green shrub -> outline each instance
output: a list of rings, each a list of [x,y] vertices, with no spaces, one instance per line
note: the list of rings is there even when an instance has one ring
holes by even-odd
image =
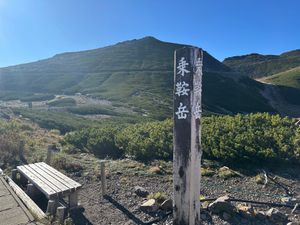
[[[253,179],[256,184],[264,185],[265,183],[265,179],[264,175],[260,173],[261,174],[257,174]]]
[[[299,162],[299,144],[297,147],[297,140],[296,136],[299,136],[299,130],[294,124],[295,120],[285,117],[281,117],[278,115],[272,115],[265,113],[257,113],[257,114],[226,116],[221,117],[213,116],[203,119],[202,143],[206,157],[209,157],[220,160],[224,162],[234,163],[241,162],[239,163],[248,162],[261,164],[266,162],[291,161]]]
[[[83,129],[83,130],[71,132],[67,133],[64,137],[63,145],[64,144],[69,144],[83,151],[85,151],[87,146],[89,135],[89,129]]]
[[[218,174],[219,177],[224,179],[224,180],[234,177],[242,176],[239,173],[225,166],[220,168],[219,167]]]
[[[115,141],[115,136],[118,131],[118,128],[105,126],[100,128],[94,128],[86,129],[79,131],[71,132],[65,135],[64,142],[65,145],[69,144],[83,151],[88,151],[92,153],[98,157],[103,158],[107,157],[118,158],[122,156],[122,151],[116,146]]]
[[[54,156],[52,162],[52,166],[56,168],[57,169],[61,170],[65,170],[67,172],[71,173],[75,172],[79,172],[83,170],[83,167],[78,163],[71,162],[71,160],[65,155],[59,153]]]
[[[201,171],[201,176],[211,177],[215,175],[213,174],[217,173],[213,170],[209,168],[202,167],[200,173]]]
[[[151,122],[139,124],[131,125],[127,127],[117,134],[116,141],[117,145],[121,149],[128,155],[140,160],[165,159],[171,159],[173,154],[172,151],[173,138],[172,135],[172,120],[167,120],[162,122]]]
[[[81,115],[92,115],[101,114],[115,116],[120,116],[121,114],[122,113],[115,112],[111,106],[105,106],[93,105],[88,105],[90,106],[71,107],[67,109],[68,111],[68,112]]]
[[[300,156],[300,128],[294,125],[295,120],[285,117],[263,113],[255,114],[230,116],[216,116],[204,117],[202,120],[202,146],[204,153],[204,158],[213,159],[227,164],[248,163],[254,163],[262,165],[266,163],[289,162],[299,162]],[[83,151],[88,150],[98,156],[103,157],[107,156],[114,157],[119,157],[125,154],[139,160],[150,160],[159,159],[168,160],[172,159],[173,153],[173,143],[172,120],[169,119],[161,122],[149,122],[130,125],[122,129],[110,126],[103,126],[99,128],[92,128],[74,132],[67,134],[64,139],[66,144],[70,144]]]
[[[150,193],[147,197],[147,199],[154,199],[156,200],[158,204],[162,204],[164,201],[168,199],[168,197],[165,193],[161,192],[157,192],[155,193]]]
[[[97,156],[101,158],[109,157],[118,158],[122,156],[122,152],[116,145],[115,140],[115,136],[118,131],[117,128],[109,127],[105,127],[101,128],[94,128],[90,130],[89,134],[89,138],[87,144],[87,148],[93,153]]]

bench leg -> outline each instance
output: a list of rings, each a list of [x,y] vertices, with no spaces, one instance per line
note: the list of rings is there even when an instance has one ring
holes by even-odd
[[[66,207],[62,206],[61,206],[57,208],[56,213],[56,217],[60,224],[64,224],[65,217],[66,211]]]
[[[74,191],[76,192],[70,194],[69,197],[69,206],[70,208],[77,207],[78,205],[78,191]]]
[[[29,183],[27,186],[27,194],[30,198],[35,199],[37,196],[38,198],[39,192],[39,191],[33,184]]]
[[[57,200],[52,200],[54,199],[48,201],[48,203],[46,213],[50,215],[54,215],[56,211],[57,205]]]
[[[17,169],[13,169],[11,173],[11,177],[14,182],[16,183],[17,181],[17,173],[18,173]]]
[[[20,184],[23,185],[27,185],[28,181],[26,177],[24,175],[20,174]]]

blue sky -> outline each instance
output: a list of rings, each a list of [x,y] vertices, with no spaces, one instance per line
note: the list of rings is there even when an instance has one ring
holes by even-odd
[[[104,0],[0,0],[0,67],[34,61],[52,56],[58,53],[96,48],[116,43],[121,41],[149,36],[153,36],[164,41],[190,44],[204,48],[214,56],[221,60],[229,56],[245,54],[256,52],[264,54],[277,54],[286,51],[300,48],[300,0],[294,0]]]

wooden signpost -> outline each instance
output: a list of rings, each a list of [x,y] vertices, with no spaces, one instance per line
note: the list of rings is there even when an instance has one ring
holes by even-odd
[[[174,171],[174,225],[200,225],[200,168],[202,151],[200,145],[200,121],[202,112],[201,107],[202,76],[203,54],[201,49],[193,47],[186,47],[175,51],[174,68],[174,154],[174,161],[173,165]]]

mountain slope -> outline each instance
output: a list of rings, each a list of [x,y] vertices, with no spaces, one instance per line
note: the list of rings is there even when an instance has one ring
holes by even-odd
[[[277,85],[278,85],[295,88],[300,89],[300,66],[289,70],[285,71],[271,76],[262,78],[261,80],[267,83],[271,83]]]
[[[223,63],[234,70],[245,74],[250,77],[254,78],[258,78],[271,75],[291,69],[295,67],[300,66],[300,50],[295,50],[293,51],[287,52],[280,55],[271,55],[251,54],[247,55],[230,57],[225,59]]]
[[[151,37],[147,37],[137,40],[127,41],[106,47],[92,50],[59,54],[51,58],[31,63],[8,67],[0,69],[0,97],[9,95],[15,98],[21,95],[29,95],[35,93],[58,94],[73,94],[79,92],[126,105],[137,107],[156,118],[165,118],[171,116],[172,106],[173,78],[173,55],[175,50],[185,45],[163,42]],[[229,68],[205,52],[204,57],[204,79],[203,92],[204,110],[220,113],[229,113],[261,111],[273,111],[259,91],[263,85],[246,77],[239,77]]]
[[[287,108],[294,108],[296,107],[296,110],[290,110],[288,111],[293,111],[293,114],[289,113],[289,115],[295,115],[300,116],[300,67],[297,67],[290,70],[285,71],[271,76],[265,77],[258,79],[260,81],[264,83],[271,84],[273,93],[277,91],[277,95],[280,95],[282,100],[279,99],[278,103],[279,102],[284,102],[280,105],[285,105],[284,109],[285,107],[286,109],[289,104],[293,105]],[[274,93],[273,96],[275,96]]]

